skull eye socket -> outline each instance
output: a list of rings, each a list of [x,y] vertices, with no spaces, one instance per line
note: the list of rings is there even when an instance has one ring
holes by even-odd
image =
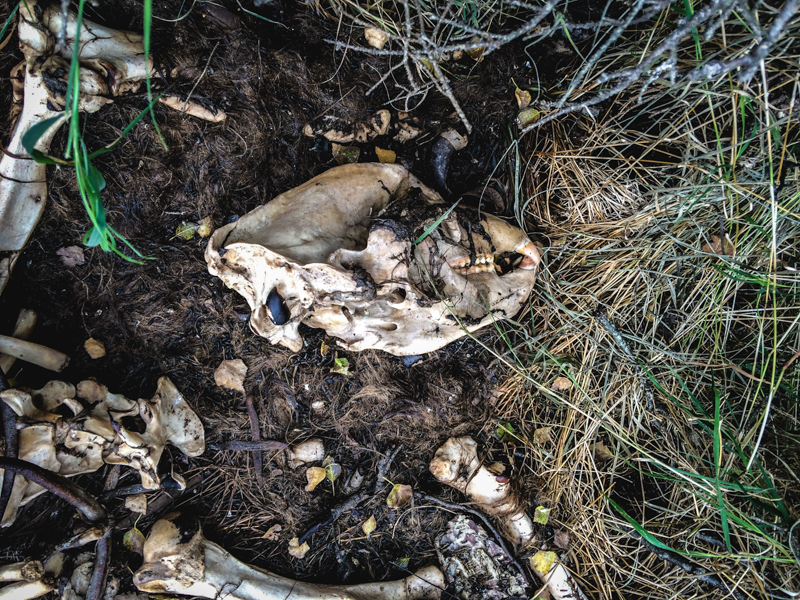
[[[280,326],[288,322],[291,317],[290,312],[283,299],[277,289],[278,288],[273,288],[267,298],[267,308],[271,319],[274,324]]]

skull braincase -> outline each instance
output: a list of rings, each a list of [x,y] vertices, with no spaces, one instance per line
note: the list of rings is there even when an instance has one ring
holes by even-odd
[[[297,352],[302,346],[299,323],[322,328],[350,350],[381,349],[398,356],[427,353],[497,320],[515,315],[525,302],[535,281],[539,252],[522,230],[488,214],[460,208],[450,211],[439,196],[398,164],[354,164],[336,167],[287,192],[214,233],[205,252],[210,271],[247,299],[252,311],[250,325],[257,334]]]

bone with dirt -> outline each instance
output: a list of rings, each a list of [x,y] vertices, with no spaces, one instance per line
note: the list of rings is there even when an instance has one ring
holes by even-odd
[[[444,588],[443,574],[434,566],[423,568],[403,580],[340,586],[304,583],[276,575],[238,561],[222,548],[204,538],[197,520],[183,515],[173,515],[154,524],[144,546],[144,563],[132,578],[138,590],[154,594],[175,594],[232,600],[438,600]]]
[[[518,494],[514,492],[510,481],[505,478],[501,480],[483,465],[477,454],[477,444],[471,437],[449,438],[437,451],[429,466],[431,472],[437,480],[462,492],[478,509],[495,517],[501,525],[502,532],[513,544],[525,546],[533,539],[533,525]]]
[[[322,328],[348,350],[380,349],[398,356],[419,355],[433,351],[474,331],[519,313],[534,286],[540,253],[522,230],[494,216],[460,207],[448,212],[440,196],[398,164],[361,164],[336,166],[214,232],[205,253],[210,273],[219,276],[227,286],[243,295],[253,311],[249,323],[254,332],[297,353],[303,345],[299,324]]]
[[[44,568],[41,562],[37,560],[35,561],[27,561],[9,564],[0,566],[0,582],[25,581],[35,581],[41,578],[44,574]]]
[[[540,551],[530,558],[531,568],[547,587],[553,600],[588,600],[574,578],[558,560],[557,556],[554,552],[546,551]]]

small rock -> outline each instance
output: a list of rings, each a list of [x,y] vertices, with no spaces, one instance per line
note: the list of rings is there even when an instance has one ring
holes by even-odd
[[[92,359],[98,359],[104,357],[106,354],[106,350],[103,343],[93,338],[90,338],[84,342],[84,348]]]

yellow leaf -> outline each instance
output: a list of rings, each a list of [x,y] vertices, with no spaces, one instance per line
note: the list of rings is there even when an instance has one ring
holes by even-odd
[[[376,146],[375,151],[380,163],[395,163],[396,159],[396,154],[394,151],[380,148]]]
[[[308,484],[305,488],[306,491],[311,492],[316,488],[318,484],[325,480],[327,473],[325,468],[319,467],[309,467],[306,473]]]
[[[599,462],[604,462],[610,460],[614,458],[614,454],[602,441],[598,441],[593,447],[595,459]]]
[[[321,356],[325,357],[328,353],[330,349],[330,346],[323,340],[321,343],[320,352]]]
[[[371,515],[369,519],[362,524],[362,531],[369,537],[371,533],[375,531],[377,527],[377,523],[374,515]]]
[[[531,95],[529,91],[516,88],[515,92],[515,96],[520,110],[526,109],[529,105],[532,99]]]
[[[387,498],[387,505],[391,508],[397,508],[405,505],[411,500],[413,493],[411,486],[403,484],[395,484]]]
[[[537,109],[533,108],[526,108],[518,113],[517,119],[517,123],[519,127],[524,128],[540,119],[540,113]]]
[[[550,432],[552,429],[552,427],[544,427],[535,429],[533,438],[535,443],[542,445],[550,441]]]
[[[183,222],[176,228],[175,235],[185,240],[191,240],[194,236],[195,231],[197,230],[197,226],[193,223]]]
[[[572,388],[572,381],[567,377],[558,377],[551,386],[551,391],[561,392],[566,391]]]
[[[310,549],[309,543],[305,542],[301,545],[299,545],[299,537],[295,537],[290,540],[288,550],[290,555],[294,557],[299,559],[303,559]]]

